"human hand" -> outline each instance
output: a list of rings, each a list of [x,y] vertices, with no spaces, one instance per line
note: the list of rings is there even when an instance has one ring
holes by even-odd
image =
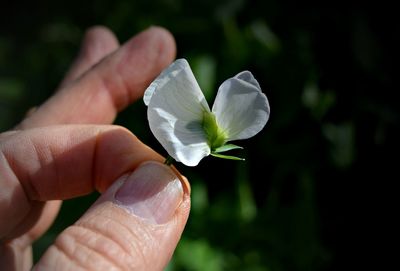
[[[160,270],[167,264],[178,242],[188,217],[190,206],[190,189],[186,179],[174,170],[160,163],[163,158],[141,142],[125,128],[110,125],[119,111],[142,96],[145,88],[175,57],[175,43],[173,37],[165,30],[153,27],[139,34],[120,47],[113,34],[104,27],[94,27],[87,32],[79,55],[55,94],[47,101],[23,120],[14,130],[0,134],[0,270],[29,270],[32,266],[32,253],[31,244],[47,230],[57,215],[62,200],[90,193],[95,189],[103,193],[93,206],[74,224],[62,232],[35,266],[34,270]]]

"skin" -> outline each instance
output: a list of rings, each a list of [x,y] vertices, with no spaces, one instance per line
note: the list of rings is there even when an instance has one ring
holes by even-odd
[[[135,171],[140,164],[147,160],[164,161],[162,157],[143,143],[125,128],[111,125],[118,112],[133,102],[141,98],[146,87],[161,71],[173,61],[176,51],[175,42],[170,32],[158,27],[152,27],[140,33],[121,46],[111,31],[99,25],[88,30],[83,40],[80,52],[55,94],[39,107],[30,111],[24,120],[11,131],[0,134],[0,270],[30,270],[32,266],[32,243],[46,232],[56,217],[60,208],[61,200],[80,196],[97,190],[103,193],[101,201],[90,208],[79,220],[60,235],[36,265],[35,270],[161,270],[169,261],[186,223],[190,208],[189,187],[188,181],[174,169],[183,186],[182,200],[170,220],[160,225],[148,223],[110,203],[107,199],[111,185],[124,174]],[[70,242],[79,238],[80,242]]]

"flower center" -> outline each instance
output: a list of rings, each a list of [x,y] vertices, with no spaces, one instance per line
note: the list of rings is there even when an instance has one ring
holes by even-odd
[[[202,126],[206,135],[207,139],[207,141],[212,151],[224,145],[226,142],[227,137],[225,133],[221,130],[216,121],[215,115],[212,112],[204,111],[203,115],[203,119]]]

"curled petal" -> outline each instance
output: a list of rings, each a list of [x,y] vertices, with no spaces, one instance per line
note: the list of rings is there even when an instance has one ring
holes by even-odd
[[[196,166],[202,158],[210,154],[210,149],[202,125],[204,111],[210,112],[209,107],[201,90],[186,60],[179,59],[163,72],[149,87],[145,93],[144,100],[148,107],[148,117],[150,128],[156,138],[167,151],[169,155],[177,161],[181,162],[189,166]]]
[[[254,77],[251,72],[247,71],[243,71],[235,76],[235,78],[239,79],[248,83],[249,83],[261,91],[261,88],[258,82]]]
[[[226,134],[229,140],[234,140],[250,138],[260,132],[267,122],[270,114],[270,107],[266,96],[262,92],[259,84],[249,71],[244,71],[234,77],[227,80],[220,86],[212,110],[216,117],[217,122],[219,126]]]

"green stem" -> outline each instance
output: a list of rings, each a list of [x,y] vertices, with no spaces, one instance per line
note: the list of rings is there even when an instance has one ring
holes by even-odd
[[[168,156],[164,162],[164,164],[169,166],[175,161],[173,157],[172,159],[172,157],[168,155]]]

